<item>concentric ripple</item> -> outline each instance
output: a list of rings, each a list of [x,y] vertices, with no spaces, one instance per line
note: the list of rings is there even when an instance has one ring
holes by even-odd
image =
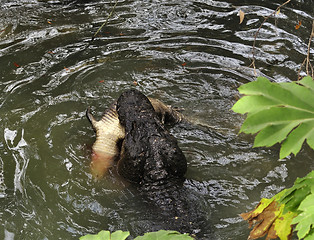
[[[263,197],[269,197],[286,187],[291,186],[296,177],[301,177],[314,168],[312,151],[306,148],[296,157],[278,161],[278,147],[267,149],[252,149],[253,137],[238,134],[243,118],[229,111],[238,97],[237,86],[255,79],[254,70],[250,68],[255,34],[265,16],[270,15],[284,1],[184,0],[119,1],[108,23],[92,42],[93,35],[105,21],[113,8],[114,1],[48,1],[26,0],[19,1],[5,0],[0,3],[0,118],[1,122],[0,157],[0,239],[76,239],[88,233],[96,233],[101,230],[129,230],[133,236],[155,229],[166,227],[165,223],[144,212],[138,198],[114,172],[102,181],[94,182],[89,172],[91,147],[95,138],[92,128],[85,116],[85,109],[90,106],[98,117],[124,89],[137,88],[147,95],[184,109],[184,113],[193,124],[182,124],[169,129],[176,138],[188,160],[188,171],[185,186],[191,193],[191,201],[208,213],[207,223],[212,229],[198,229],[198,239],[246,239],[249,231],[245,222],[240,219],[239,214],[249,210]],[[254,51],[256,72],[275,81],[287,81],[296,80],[301,64],[306,56],[313,15],[314,4],[312,0],[297,0],[287,5],[265,23],[256,36],[256,45]],[[239,9],[246,13],[244,21],[239,25]],[[302,24],[298,30],[294,27],[300,20]],[[310,54],[311,58],[314,53],[312,48]]]

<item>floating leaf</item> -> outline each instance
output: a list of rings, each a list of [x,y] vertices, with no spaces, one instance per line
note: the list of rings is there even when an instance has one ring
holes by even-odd
[[[13,65],[18,68],[21,66],[15,62],[13,62]]]
[[[98,234],[92,235],[93,234],[89,234],[79,238],[81,240],[124,240],[131,234],[128,232],[124,232],[120,230],[117,231],[113,233],[111,233],[108,231],[101,230]]]
[[[254,147],[266,146],[268,147],[278,143],[283,142],[280,152],[280,158],[284,158],[292,153],[296,155],[300,150],[305,140],[310,147],[314,149],[314,80],[310,77],[306,77],[297,82],[281,83],[273,83],[263,77],[259,77],[256,81],[245,84],[239,87],[239,93],[246,95],[236,102],[232,108],[233,111],[243,114],[248,113],[247,117],[242,126],[240,132],[249,133],[253,134],[258,133],[255,139]]]
[[[133,240],[192,240],[194,239],[187,234],[180,234],[179,232],[173,231],[159,230],[158,232],[154,232],[146,233],[142,236],[137,237]]]
[[[240,9],[239,14],[240,21],[239,23],[240,25],[243,21],[245,16],[245,13],[241,10]]]
[[[301,27],[302,23],[300,20],[297,25],[295,27],[296,31],[297,30]]]

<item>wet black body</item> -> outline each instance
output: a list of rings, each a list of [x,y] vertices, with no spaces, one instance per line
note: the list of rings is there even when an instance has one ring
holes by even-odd
[[[150,101],[141,92],[134,90],[130,90],[123,93],[117,101],[117,110],[120,122],[125,129],[125,137],[121,154],[121,158],[118,164],[118,171],[122,176],[132,182],[136,182],[142,185],[158,182],[178,181],[183,180],[187,169],[187,164],[186,159],[180,148],[178,147],[176,139],[172,136],[168,132],[160,121]]]
[[[150,102],[143,94],[135,90],[130,90],[123,93],[117,101],[117,110],[120,122],[125,129],[125,137],[122,146],[118,168],[119,174],[129,181],[135,183],[138,192],[145,204],[150,206],[155,218],[161,217],[166,225],[164,228],[185,232],[193,233],[199,227],[201,221],[199,213],[196,209],[196,202],[191,202],[187,193],[187,189],[183,187],[184,178],[187,168],[187,162],[185,157],[178,145],[175,138],[171,136],[159,119]]]

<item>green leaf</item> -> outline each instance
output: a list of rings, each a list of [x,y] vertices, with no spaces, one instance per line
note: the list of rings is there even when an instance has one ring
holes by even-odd
[[[98,234],[93,235],[91,234],[90,234],[83,236],[78,239],[83,240],[124,240],[131,234],[128,232],[124,232],[120,230],[117,231],[113,233],[111,233],[108,231],[101,230]]]
[[[304,77],[301,81],[300,79],[299,83],[313,91],[314,91],[314,82],[310,76],[308,76]]]
[[[142,236],[137,237],[133,240],[192,240],[194,239],[187,234],[180,234],[179,232],[173,231],[159,230],[158,232],[154,232],[146,233]]]
[[[314,136],[314,120],[311,121],[302,123],[292,132],[289,135],[282,145],[282,147],[280,151],[280,158],[283,158],[287,156],[292,152],[296,155],[300,150],[305,139],[307,139],[307,143],[311,143],[309,145],[311,148],[313,145],[311,141]]]
[[[297,224],[295,229],[297,232],[297,234],[300,239],[303,238],[310,233],[311,229],[313,229],[314,227],[314,194],[310,194],[302,201],[298,209],[298,210],[303,211],[294,219],[293,220],[293,224]]]
[[[120,230],[117,231],[111,234],[111,240],[124,240],[131,234],[127,231],[128,232],[124,232]]]
[[[254,143],[254,147],[259,147],[264,146],[269,147],[284,140],[289,132],[291,131],[291,129],[295,127],[298,123],[294,122],[290,123],[275,125],[271,125],[266,127],[259,132],[256,137]]]
[[[297,179],[291,188],[283,190],[270,199],[263,198],[255,209],[247,213],[242,213],[240,216],[254,226],[250,234],[249,239],[256,239],[262,237],[267,234],[267,239],[274,239],[278,237],[282,240],[288,240],[293,228],[292,224],[296,224],[295,230],[298,231],[297,234],[300,239],[314,240],[314,170],[307,175],[307,176]]]
[[[233,111],[243,114],[248,113],[246,119],[242,125],[240,132],[253,134],[258,133],[254,142],[254,147],[269,146],[282,142],[282,146],[280,152],[280,158],[284,158],[292,153],[296,155],[300,150],[305,140],[309,146],[314,150],[314,80],[310,77],[306,77],[297,82],[273,83],[263,77],[259,77],[256,81],[245,84],[239,87],[239,92],[246,95],[236,102],[232,108]]]

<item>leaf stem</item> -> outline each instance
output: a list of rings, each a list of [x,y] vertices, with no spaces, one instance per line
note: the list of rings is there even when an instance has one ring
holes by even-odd
[[[114,5],[111,11],[107,17],[104,23],[101,25],[93,36],[91,41],[95,40],[94,39],[101,30],[103,27],[107,25],[108,21],[112,15],[118,3],[118,0],[116,0]]]
[[[264,20],[261,24],[257,31],[256,32],[254,36],[254,40],[252,48],[252,62],[250,66],[252,66],[254,70],[255,75],[257,75],[256,73],[255,58],[255,54],[256,42],[258,34],[260,31],[265,22],[272,16],[276,14],[280,8],[284,6],[290,2],[292,0],[288,0],[276,8],[276,10],[274,10],[271,14],[264,18]]]

